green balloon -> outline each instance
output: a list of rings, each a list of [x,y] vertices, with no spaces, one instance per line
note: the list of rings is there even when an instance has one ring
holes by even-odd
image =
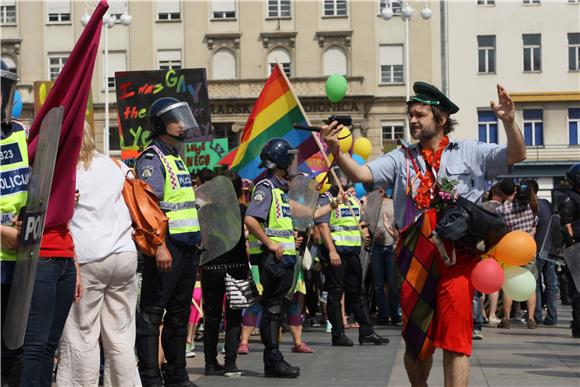
[[[326,94],[329,100],[334,103],[338,103],[343,99],[346,94],[348,87],[347,81],[343,75],[334,74],[327,79],[326,84]]]
[[[536,280],[531,272],[524,268],[516,266],[508,266],[504,268],[505,281],[502,288],[509,297],[515,301],[526,301],[535,292],[536,284]]]

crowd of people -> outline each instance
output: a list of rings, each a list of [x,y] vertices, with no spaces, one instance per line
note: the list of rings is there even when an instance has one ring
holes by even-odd
[[[208,169],[192,177],[180,156],[178,146],[196,126],[188,104],[166,96],[155,101],[149,110],[153,141],[135,161],[135,176],[149,185],[159,200],[159,206],[167,219],[166,234],[147,255],[137,249],[132,239],[134,222],[122,192],[129,167],[98,152],[90,127],[86,124],[77,168],[75,208],[71,222],[45,229],[23,348],[9,351],[2,340],[2,384],[10,386],[51,386],[55,364],[57,386],[86,386],[101,383],[107,386],[193,386],[186,369],[186,356],[193,356],[196,331],[202,323],[205,375],[241,376],[244,372],[237,365],[237,356],[249,353],[250,334],[258,330],[263,344],[264,376],[276,378],[296,378],[302,370],[286,361],[279,345],[281,329],[291,332],[294,353],[310,354],[317,349],[302,340],[302,326],[326,328],[330,343],[335,347],[354,346],[346,328],[357,327],[359,345],[386,345],[390,341],[375,332],[374,325],[401,325],[406,345],[405,366],[412,386],[426,386],[435,348],[444,349],[443,366],[446,386],[467,386],[473,339],[482,339],[485,322],[507,330],[511,324],[512,301],[505,295],[489,294],[487,303],[474,290],[469,277],[479,255],[467,246],[453,247],[454,264],[447,264],[429,238],[440,214],[430,205],[440,177],[455,178],[457,194],[476,202],[485,196],[483,207],[502,215],[509,230],[524,230],[535,237],[539,249],[543,243],[553,211],[549,202],[537,198],[539,186],[533,181],[503,179],[486,191],[487,181],[510,173],[510,167],[526,158],[524,142],[514,118],[515,109],[507,91],[498,85],[498,102],[491,105],[507,131],[507,145],[485,144],[473,141],[451,141],[448,136],[456,123],[450,116],[460,109],[433,85],[417,82],[406,108],[412,137],[418,141],[382,156],[362,166],[341,150],[337,135],[343,128],[335,121],[323,127],[321,135],[336,159],[330,190],[320,195],[309,230],[299,233],[295,229],[287,192],[296,151],[286,139],[273,138],[263,146],[260,157],[266,175],[255,184],[230,171],[223,172],[238,200],[240,226],[236,246],[209,262],[200,263],[201,225],[194,188],[216,178]],[[558,272],[561,268],[551,261],[536,259],[527,266],[537,279],[537,290],[525,304],[527,328],[557,324],[557,300],[574,302],[573,336],[580,336],[580,298],[569,273],[563,274],[571,290],[558,288]],[[2,317],[4,321],[18,242],[17,214],[26,202],[26,186],[11,195],[2,195]],[[567,174],[576,196],[560,209],[569,246],[579,237],[580,187],[580,163]],[[26,159],[24,128],[5,114],[4,77],[8,72],[3,69],[2,146],[19,150],[18,168]],[[369,193],[378,189],[384,200],[376,224],[365,216],[364,198],[357,198],[351,183],[363,182]],[[227,279],[256,284],[257,302],[240,309],[228,295]],[[434,273],[435,288],[413,282],[408,271],[417,264]],[[225,332],[224,363],[219,363],[219,332]],[[359,256],[365,251],[371,255],[368,271]],[[3,158],[2,174],[12,166]],[[298,258],[312,256],[311,265]],[[447,241],[442,248],[451,251]],[[419,309],[417,295],[424,306]]]

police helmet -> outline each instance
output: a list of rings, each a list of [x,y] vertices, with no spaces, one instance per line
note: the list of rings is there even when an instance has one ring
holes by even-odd
[[[168,124],[176,122],[182,123],[183,127],[183,132],[181,136],[177,136],[177,139],[182,140],[193,139],[193,131],[199,128],[195,119],[187,102],[180,101],[171,97],[162,97],[152,103],[149,110],[149,118],[154,135],[155,137],[166,133],[166,128]]]
[[[263,147],[260,156],[261,162],[259,166],[262,168],[264,167],[271,169],[277,167],[284,170],[288,169],[294,160],[294,156],[297,152],[293,146],[286,140],[282,138],[274,138],[267,142]]]
[[[580,163],[577,163],[570,167],[566,173],[566,177],[568,181],[571,186],[577,189],[580,189]]]
[[[15,93],[17,80],[18,79],[17,74],[10,71],[7,65],[4,60],[0,60],[1,94],[2,101],[1,106],[1,116],[2,124],[9,124],[11,121],[11,117],[14,94]]]

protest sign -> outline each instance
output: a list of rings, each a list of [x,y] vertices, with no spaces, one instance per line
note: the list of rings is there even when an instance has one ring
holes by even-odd
[[[198,142],[185,144],[184,149],[184,157],[187,167],[191,173],[196,173],[205,168],[212,170],[214,169],[218,161],[222,159],[228,152],[228,138],[221,138],[208,142]]]
[[[194,135],[195,141],[209,141],[213,139],[209,106],[206,74],[205,69],[171,69],[167,70],[135,71],[116,72],[115,75],[120,142],[123,159],[134,158],[151,142],[150,135],[151,130],[148,115],[148,110],[151,104],[156,100],[163,97],[172,97],[188,103],[199,126],[199,130]]]
[[[54,81],[36,81],[33,83],[34,97],[34,111],[35,117],[39,111],[47,97],[54,84]],[[90,91],[89,93],[86,112],[85,115],[85,119],[89,124],[94,132],[94,118],[93,109],[92,92]]]

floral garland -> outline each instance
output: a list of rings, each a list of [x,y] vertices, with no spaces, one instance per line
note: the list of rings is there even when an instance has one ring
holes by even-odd
[[[436,183],[436,177],[430,168],[427,168],[426,174],[418,174],[418,177],[421,181],[414,199],[416,206],[421,209],[430,208],[431,206],[433,188]],[[434,152],[428,149],[421,149],[421,154],[428,165],[438,173],[440,166],[441,156],[444,150],[449,143],[449,139],[448,136],[444,136],[441,141],[438,149]]]

